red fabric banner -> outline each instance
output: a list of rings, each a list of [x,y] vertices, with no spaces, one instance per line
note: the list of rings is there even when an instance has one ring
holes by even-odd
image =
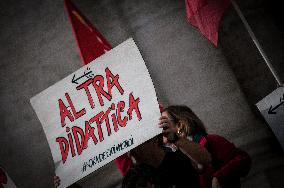
[[[112,48],[110,44],[108,42],[103,36],[77,8],[75,6],[70,0],[65,0],[65,6],[69,16],[69,19],[72,25],[73,31],[80,51],[81,57],[85,65],[86,64],[87,64],[103,54],[108,51]]]
[[[188,22],[190,23],[197,28],[198,28],[203,35],[216,46],[217,46],[218,40],[218,32],[219,24],[223,14],[230,4],[230,0],[185,0],[186,8],[186,13]]]

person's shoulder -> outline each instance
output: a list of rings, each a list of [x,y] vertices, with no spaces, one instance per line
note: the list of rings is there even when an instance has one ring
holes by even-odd
[[[208,134],[207,136],[207,140],[211,148],[211,149],[216,150],[219,148],[223,150],[227,150],[225,151],[229,153],[233,150],[237,149],[235,145],[224,137],[219,135],[213,134]]]
[[[207,140],[210,142],[219,142],[217,141],[221,142],[225,142],[232,143],[224,137],[216,134],[208,134],[207,136]]]

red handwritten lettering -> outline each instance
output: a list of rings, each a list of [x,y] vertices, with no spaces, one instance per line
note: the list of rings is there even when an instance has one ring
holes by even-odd
[[[93,140],[94,144],[97,144],[98,141],[94,133],[94,130],[96,130],[92,127],[91,127],[88,121],[86,121],[85,124],[85,130],[86,136],[85,134],[84,148],[85,150],[88,146],[88,142],[90,138],[90,136]]]
[[[110,95],[111,97],[112,95],[112,90],[113,86],[117,86],[116,87],[120,93],[122,96],[124,92],[124,91],[119,82],[118,83],[119,76],[118,74],[114,76],[110,70],[108,69],[110,68],[107,68],[105,69],[107,82],[108,92]]]
[[[96,106],[95,105],[91,94],[89,90],[89,87],[88,86],[93,83],[93,79],[90,79],[88,80],[77,87],[75,88],[78,90],[82,89],[82,87],[85,91],[88,98],[89,103],[92,109]]]
[[[110,137],[113,132],[111,131],[117,132],[127,126],[128,121],[133,120],[133,113],[135,113],[139,121],[143,118],[139,109],[140,99],[138,96],[136,99],[131,91],[127,103],[124,101],[120,101],[116,104],[112,103],[107,110],[94,114],[90,119],[85,121],[85,127],[75,126],[73,125],[71,129],[66,125],[66,137],[60,137],[56,138],[56,141],[59,145],[63,163],[65,163],[70,152],[72,157],[79,156],[88,148],[90,139],[95,146],[99,142],[103,142],[105,134]],[[83,90],[88,100],[91,109],[95,108],[95,103],[92,95],[92,91],[95,91],[100,106],[105,106],[104,100],[112,101],[113,89],[114,87],[122,95],[124,94],[124,90],[119,82],[119,74],[113,74],[109,68],[106,68],[105,70],[106,82],[103,76],[97,75],[93,78],[89,79],[75,88],[78,90]],[[87,113],[85,107],[78,111],[77,111],[69,94],[65,92],[65,96],[69,106],[65,105],[61,98],[58,102],[61,120],[61,125],[63,128],[66,124],[66,118],[68,118],[71,123],[83,116]],[[103,88],[107,87],[107,91]]]
[[[128,117],[123,117],[125,118],[121,119],[121,112],[123,112],[125,107],[125,103],[124,101],[120,101],[117,105],[117,120],[118,122],[121,127],[125,127],[127,123],[128,119]]]
[[[139,121],[142,119],[140,111],[138,105],[140,101],[140,100],[139,96],[137,99],[134,99],[134,97],[132,93],[130,93],[129,96],[129,108],[127,112],[129,116],[130,121],[132,118],[132,114],[133,110],[135,110],[137,117]]]
[[[58,142],[60,147],[61,154],[63,163],[64,164],[67,158],[69,150],[69,146],[68,141],[66,138],[62,137],[58,137],[57,139],[56,137],[56,142]]]
[[[76,147],[78,155],[82,155],[81,154],[84,148],[84,144],[85,138],[84,132],[80,127],[74,126],[72,127],[72,131],[76,145]]]
[[[58,100],[60,112],[61,122],[61,126],[64,127],[66,123],[65,124],[65,119],[67,116],[72,123],[74,120],[74,118],[71,113],[67,108],[61,99]]]

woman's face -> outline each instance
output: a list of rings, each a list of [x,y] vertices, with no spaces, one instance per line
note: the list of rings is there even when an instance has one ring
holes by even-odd
[[[173,119],[170,114],[166,111],[165,110],[162,114],[162,116],[166,117],[170,120],[169,122],[169,126],[173,127],[177,130],[175,131],[178,132],[178,130],[182,129],[183,126],[188,126],[187,129],[188,133],[187,131],[188,135],[192,135],[193,134],[193,130],[191,126],[190,125],[182,124],[180,121],[177,125],[173,120]],[[187,136],[183,131],[182,134],[184,135],[181,135],[186,137]]]

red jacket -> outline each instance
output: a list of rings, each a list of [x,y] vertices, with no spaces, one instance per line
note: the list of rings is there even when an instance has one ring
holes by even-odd
[[[232,143],[227,140],[223,137],[216,135],[209,135],[202,137],[198,142],[205,147],[210,153],[212,158],[212,163],[205,170],[200,176],[201,186],[204,188],[211,187],[212,183],[212,178],[217,176],[218,181],[221,183],[222,187],[240,187],[240,177],[246,176],[251,166],[251,159],[249,155],[244,151],[238,148]]]

